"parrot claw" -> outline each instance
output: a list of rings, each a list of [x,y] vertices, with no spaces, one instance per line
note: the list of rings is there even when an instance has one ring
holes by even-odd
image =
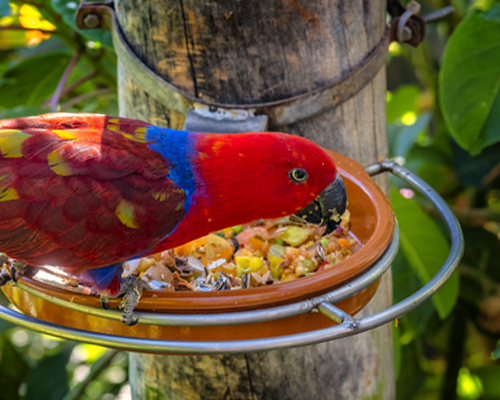
[[[123,295],[123,298],[119,305],[119,309],[123,311],[122,318],[123,323],[129,326],[134,326],[138,321],[138,319],[134,317],[133,311],[139,302],[143,289],[152,290],[148,283],[136,276],[128,276],[123,278],[122,278],[120,291],[117,296]]]
[[[108,293],[101,293],[100,297],[101,307],[105,310],[109,310],[109,305],[110,297]]]
[[[2,269],[0,272],[0,287],[5,285],[10,281],[12,280],[10,276],[6,271]]]

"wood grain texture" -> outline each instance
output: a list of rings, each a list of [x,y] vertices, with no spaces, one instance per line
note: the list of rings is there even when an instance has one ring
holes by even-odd
[[[378,43],[385,28],[385,0],[210,0],[117,0],[118,16],[126,36],[136,52],[147,65],[169,82],[194,96],[219,102],[249,104],[282,99],[320,87],[346,73]],[[130,367],[132,392],[135,399],[350,399],[394,399],[394,381],[391,325],[352,337],[302,348],[229,356],[165,356],[130,354]],[[345,103],[324,114],[277,129],[306,137],[326,147],[352,157],[365,166],[387,155],[385,124],[385,69],[382,69],[370,84]],[[183,126],[184,116],[168,109],[147,95],[133,77],[127,75],[118,65],[120,115],[179,129]],[[388,307],[392,301],[391,278],[387,273],[378,292],[358,317],[369,315]],[[388,180],[385,176],[377,181],[386,189]]]

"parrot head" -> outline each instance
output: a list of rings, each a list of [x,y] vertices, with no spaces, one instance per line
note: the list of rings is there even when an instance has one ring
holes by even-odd
[[[203,211],[211,231],[261,218],[274,218],[295,214],[306,221],[326,226],[326,233],[332,232],[340,221],[340,216],[345,210],[347,197],[345,189],[333,159],[323,148],[304,138],[283,133],[268,132],[232,135],[204,134],[197,142],[196,157],[193,161],[197,190],[193,200],[198,211]],[[216,221],[225,226],[220,226]]]

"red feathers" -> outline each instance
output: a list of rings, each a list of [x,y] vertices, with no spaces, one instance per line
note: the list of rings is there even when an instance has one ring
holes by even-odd
[[[167,176],[170,167],[162,156],[149,149],[144,138],[145,123],[95,115],[50,114],[36,118],[24,118],[0,122],[0,250],[11,257],[24,260],[33,265],[54,264],[76,269],[103,266],[132,257],[157,243],[175,227],[184,215],[184,209],[176,206],[187,197]],[[159,201],[168,194],[173,202]]]
[[[49,114],[37,117],[0,121],[0,251],[33,265],[53,264],[77,270],[106,266],[140,255],[173,247],[213,231],[259,218],[273,218],[295,213],[309,203],[334,180],[337,172],[333,161],[323,149],[311,142],[299,137],[278,133],[254,133],[235,135],[218,135],[183,132],[152,126],[136,120],[86,114]],[[300,183],[291,179],[291,173],[297,168],[307,172],[307,179]]]

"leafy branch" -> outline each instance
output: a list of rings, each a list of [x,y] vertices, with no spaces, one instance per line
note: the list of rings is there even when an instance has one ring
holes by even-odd
[[[51,1],[47,0],[44,0],[41,4],[31,3],[36,6],[37,6],[41,14],[56,27],[56,31],[63,42],[80,54],[80,58],[88,63],[92,67],[96,74],[104,80],[109,87],[116,88],[116,79],[114,75],[107,71],[106,67],[102,63],[102,54],[96,55],[90,53],[86,44],[87,40],[78,32],[74,30],[64,22],[62,15],[56,11]]]
[[[11,30],[32,31],[38,31],[45,34],[57,34],[57,32],[56,31],[40,29],[38,28],[31,28],[18,24],[11,24],[9,25],[0,25],[0,31],[7,30]]]

